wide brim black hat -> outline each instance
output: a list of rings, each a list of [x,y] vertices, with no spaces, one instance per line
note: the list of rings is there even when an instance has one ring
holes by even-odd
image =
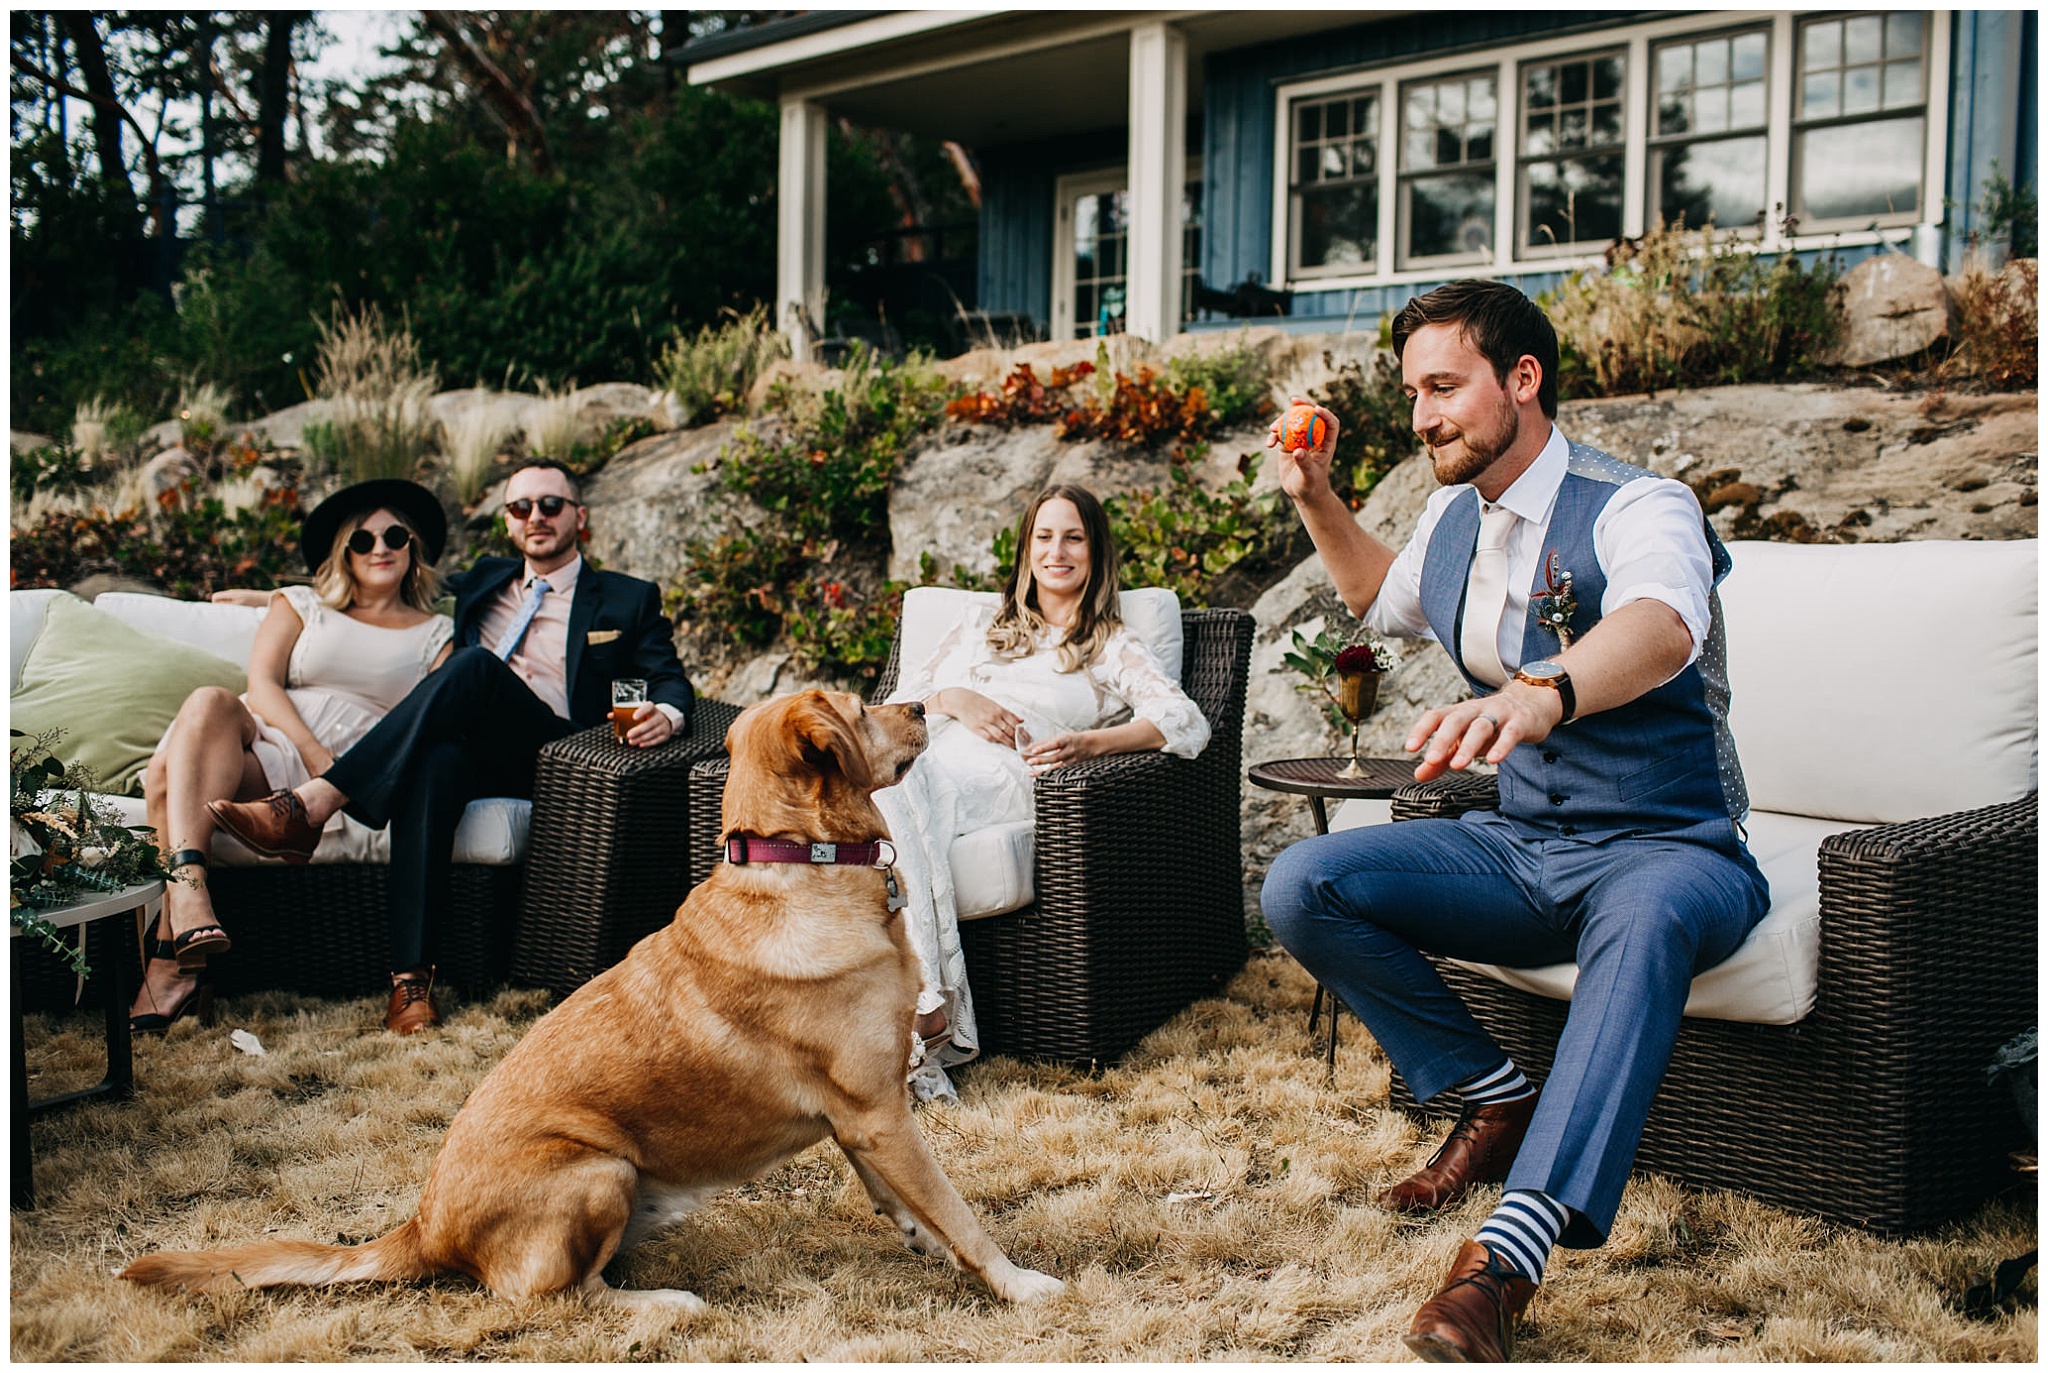
[[[410,523],[424,546],[424,562],[430,566],[439,560],[446,542],[446,516],[438,498],[423,486],[405,479],[376,479],[351,485],[329,496],[304,517],[301,526],[300,547],[308,572],[315,572],[332,549],[335,536],[346,521],[355,515],[383,508],[398,512]]]

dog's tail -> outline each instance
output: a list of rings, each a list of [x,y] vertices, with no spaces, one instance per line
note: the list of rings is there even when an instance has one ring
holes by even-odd
[[[424,1257],[417,1217],[379,1239],[355,1246],[329,1245],[305,1241],[279,1240],[226,1249],[192,1252],[161,1252],[138,1258],[117,1276],[143,1285],[180,1288],[195,1292],[221,1292],[285,1285],[319,1286],[354,1281],[399,1281],[427,1277],[441,1270]]]

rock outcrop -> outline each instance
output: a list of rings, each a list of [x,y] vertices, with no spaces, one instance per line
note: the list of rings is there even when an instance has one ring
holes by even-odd
[[[1941,272],[1901,253],[1887,252],[1865,259],[1849,270],[1837,287],[1845,319],[1841,337],[1824,361],[1835,366],[1862,367],[1917,356],[1954,334],[1955,309]]]

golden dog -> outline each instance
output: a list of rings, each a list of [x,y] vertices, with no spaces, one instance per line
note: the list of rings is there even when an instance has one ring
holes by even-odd
[[[601,1273],[615,1253],[830,1134],[875,1201],[915,1251],[946,1256],[1010,1301],[1045,1299],[1064,1290],[1060,1280],[1013,1265],[986,1234],[927,1149],[912,1118],[905,1079],[919,969],[879,868],[778,863],[726,864],[690,894],[673,921],[547,1014],[486,1078],[458,1114],[423,1188],[416,1217],[383,1237],[355,1247],[282,1240],[211,1252],[153,1254],[134,1261],[120,1276],[140,1283],[200,1290],[411,1279],[457,1270],[508,1296],[577,1290],[589,1301],[703,1310],[691,1292],[614,1290]],[[740,715],[727,735],[732,764],[721,816],[725,836],[855,843],[887,836],[870,791],[897,782],[927,743],[921,705],[866,708],[853,694],[810,691],[757,705]]]

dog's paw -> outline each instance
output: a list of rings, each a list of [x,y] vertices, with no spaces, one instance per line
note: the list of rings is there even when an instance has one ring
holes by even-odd
[[[639,1311],[663,1311],[678,1319],[699,1315],[710,1309],[708,1303],[694,1293],[680,1289],[625,1289],[613,1288],[600,1284],[586,1289],[586,1295],[593,1304],[606,1305]]]
[[[1034,1270],[1016,1268],[1005,1280],[998,1293],[1007,1300],[1018,1303],[1031,1303],[1049,1300],[1063,1294],[1066,1286],[1062,1280]]]

